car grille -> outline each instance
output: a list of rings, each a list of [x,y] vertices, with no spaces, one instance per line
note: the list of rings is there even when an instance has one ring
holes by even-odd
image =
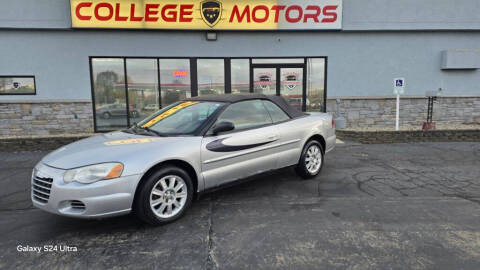
[[[34,200],[41,203],[47,203],[50,196],[50,195],[53,179],[51,178],[42,177],[34,176],[32,183],[32,195]]]

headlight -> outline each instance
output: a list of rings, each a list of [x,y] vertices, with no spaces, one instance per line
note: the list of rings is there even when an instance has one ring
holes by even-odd
[[[121,176],[123,169],[123,164],[119,163],[103,163],[69,170],[65,172],[64,177],[64,181],[68,183],[75,181],[81,183],[87,184],[95,182],[100,180],[116,178]]]

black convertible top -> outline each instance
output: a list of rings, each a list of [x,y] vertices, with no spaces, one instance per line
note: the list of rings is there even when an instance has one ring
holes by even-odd
[[[287,113],[291,118],[298,118],[306,114],[289,105],[287,101],[283,97],[279,96],[275,96],[259,94],[245,94],[241,95],[233,94],[226,94],[224,95],[213,95],[199,96],[186,99],[184,101],[208,101],[219,102],[234,103],[247,100],[259,99],[263,99],[268,100],[274,103]]]

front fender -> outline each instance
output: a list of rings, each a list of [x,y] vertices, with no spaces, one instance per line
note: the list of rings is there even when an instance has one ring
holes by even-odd
[[[187,163],[192,167],[195,172],[198,182],[198,189],[201,190],[204,186],[204,182],[201,173],[201,160],[200,151],[201,137],[185,137],[185,139],[176,141],[167,145],[163,144],[159,145],[154,144],[148,149],[132,154],[128,157],[124,157],[125,175],[138,174],[144,175],[151,169],[159,164],[170,161],[175,160]]]

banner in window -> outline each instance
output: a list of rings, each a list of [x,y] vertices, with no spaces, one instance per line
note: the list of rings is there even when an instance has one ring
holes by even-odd
[[[35,80],[34,76],[0,76],[0,95],[36,95]]]

